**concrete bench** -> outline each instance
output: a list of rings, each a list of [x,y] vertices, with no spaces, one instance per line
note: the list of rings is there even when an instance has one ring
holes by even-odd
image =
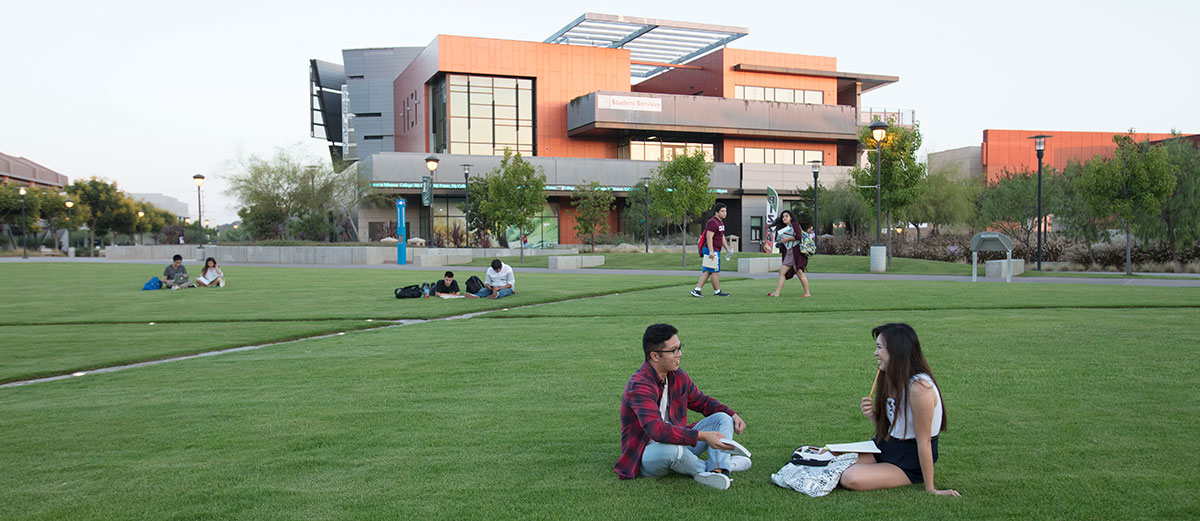
[[[548,256],[548,268],[553,270],[578,269],[582,267],[581,256]]]
[[[782,259],[778,257],[753,257],[749,258],[738,258],[738,264],[737,271],[740,273],[765,273],[778,271],[782,264]]]
[[[992,260],[985,263],[985,278],[1003,279],[1007,278],[1008,260]],[[1021,275],[1024,271],[1024,259],[1012,259],[1012,276]]]
[[[600,266],[604,264],[604,255],[584,255],[577,257],[580,259],[581,267],[585,268],[592,267]]]
[[[415,266],[446,266],[448,261],[447,255],[425,254],[420,255],[414,255],[412,258],[412,264]]]

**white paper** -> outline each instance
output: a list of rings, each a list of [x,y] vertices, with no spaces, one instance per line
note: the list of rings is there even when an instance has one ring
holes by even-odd
[[[704,255],[702,262],[702,267],[712,269],[714,270],[719,269],[719,255],[716,257],[711,257],[708,255]]]
[[[851,443],[829,444],[825,447],[834,453],[880,453],[880,450],[872,440],[868,440],[860,442]]]

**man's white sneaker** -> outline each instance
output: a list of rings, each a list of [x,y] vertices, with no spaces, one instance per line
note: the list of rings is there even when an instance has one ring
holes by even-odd
[[[726,475],[718,472],[702,472],[695,475],[694,480],[707,486],[720,490],[725,490],[729,488],[732,480]]]
[[[732,472],[742,472],[750,469],[752,465],[751,459],[747,457],[736,455],[731,455],[729,461],[729,470]]]

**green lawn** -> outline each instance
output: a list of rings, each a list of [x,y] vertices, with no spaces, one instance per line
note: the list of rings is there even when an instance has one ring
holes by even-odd
[[[768,281],[730,281],[731,299],[688,298],[689,280],[670,281],[674,287],[631,292],[627,288],[666,282],[662,277],[613,277],[585,293],[611,295],[518,309],[462,320],[434,321],[23,387],[0,389],[0,466],[0,519],[622,519],[667,516],[694,519],[1194,519],[1200,516],[1200,459],[1189,444],[1200,407],[1197,370],[1200,340],[1195,289],[859,281],[814,282],[814,298],[802,299],[794,285],[779,300],[759,297]],[[949,429],[941,438],[936,484],[963,492],[962,498],[932,497],[917,486],[863,494],[839,490],[820,500],[778,488],[767,481],[797,445],[866,439],[872,429],[856,410],[874,375],[870,328],[886,321],[907,321],[917,329],[945,397]],[[739,411],[750,427],[738,438],[756,454],[753,469],[736,475],[731,491],[717,492],[680,477],[619,481],[610,470],[618,454],[620,389],[641,362],[640,335],[645,326],[663,320],[679,326],[686,348],[683,364],[701,388]],[[182,299],[220,298],[222,322],[191,312],[180,328],[234,323],[312,326],[317,310],[349,320],[423,314],[425,307],[460,302],[389,302],[334,311],[331,304],[373,300],[375,283],[428,274],[397,271],[228,268],[240,289],[257,279],[303,278],[320,287],[281,289],[266,301],[251,291],[176,292],[126,296],[123,282],[95,300],[115,299],[125,310],[127,325],[85,317],[44,317],[64,326],[15,325],[9,310],[0,329],[9,353],[21,352],[8,335],[35,336],[29,328],[75,328],[61,342],[83,346],[94,329],[91,350],[107,350],[159,342],[138,329],[153,316],[198,305]],[[9,287],[48,288],[65,273],[59,265],[3,265],[0,276],[10,306]],[[17,303],[44,311],[72,307],[72,294],[24,291]],[[116,280],[122,266],[73,265],[82,279]],[[541,289],[570,294],[571,276],[548,275]],[[213,344],[252,333],[231,328]],[[107,318],[108,310],[96,305],[88,310]]]
[[[598,267],[608,269],[684,270],[698,270],[700,259],[694,251],[689,251],[687,266],[683,266],[683,256],[678,253],[597,253],[605,257],[605,264]],[[971,269],[969,265],[946,262],[903,258],[893,258],[893,267],[887,271],[892,274],[938,275],[970,275]],[[811,258],[809,267],[811,273],[870,273],[869,257],[861,256],[819,255]],[[548,267],[547,256],[526,256],[525,261],[521,261],[519,256],[499,258],[512,267]],[[730,264],[729,271],[736,271],[737,258],[772,257],[778,254],[754,253],[737,253]],[[490,264],[492,258],[476,258],[464,266],[485,267]],[[981,276],[984,272],[982,262],[978,270]],[[580,255],[590,255],[585,252]]]

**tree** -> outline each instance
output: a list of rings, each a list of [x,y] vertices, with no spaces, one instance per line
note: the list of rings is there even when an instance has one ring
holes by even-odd
[[[713,165],[701,149],[689,154],[676,154],[671,161],[661,160],[659,166],[653,170],[650,185],[652,212],[679,223],[683,243],[682,264],[686,267],[687,250],[686,237],[686,228],[691,219],[710,209],[716,201],[716,195],[708,190]]]
[[[0,185],[0,224],[5,224],[11,248],[20,248],[11,230],[18,229],[24,238],[28,233],[35,232],[39,229],[38,224],[42,203],[42,190],[27,187],[24,199],[24,223],[22,219],[22,198],[19,193],[20,186],[14,184]]]
[[[880,198],[881,211],[886,213],[888,218],[886,228],[891,228],[891,214],[911,204],[921,194],[921,179],[925,176],[926,165],[917,161],[917,153],[920,148],[922,141],[919,125],[915,125],[911,130],[893,123],[883,141],[880,153],[868,153],[868,167],[851,169],[850,174],[856,185],[872,187],[858,189],[859,194],[868,204],[868,208],[874,210],[876,195],[876,190],[873,186],[877,184],[881,187]],[[875,150],[878,144],[873,137],[869,128],[864,126],[860,129],[859,141],[865,149]],[[880,164],[879,179],[876,178],[876,162]],[[889,264],[891,257],[891,247],[887,248]]]
[[[544,190],[546,177],[541,168],[535,167],[523,159],[519,153],[514,153],[506,147],[502,163],[478,181],[472,180],[477,189],[471,193],[472,218],[477,211],[479,222],[488,224],[499,236],[503,236],[508,228],[516,227],[523,236],[530,225],[531,219],[543,210],[547,200]],[[524,241],[521,243],[521,260],[524,256]]]
[[[1052,168],[1050,176],[1044,176],[1044,212],[1052,217],[1056,233],[1070,240],[1083,243],[1090,253],[1093,244],[1107,238],[1102,229],[1101,223],[1090,212],[1086,199],[1079,190],[1079,181],[1084,172],[1084,166],[1077,161],[1069,161],[1062,173],[1054,176]]]
[[[1086,164],[1084,174],[1080,180],[1080,190],[1084,195],[1093,214],[1097,216],[1113,216],[1119,221],[1125,233],[1126,251],[1125,267],[1126,275],[1132,275],[1131,251],[1133,234],[1132,226],[1135,222],[1142,223],[1149,216],[1159,214],[1163,202],[1174,191],[1176,180],[1168,162],[1166,149],[1160,145],[1152,146],[1147,142],[1137,143],[1129,135],[1114,135],[1113,140],[1118,146],[1113,158],[1106,160],[1097,156]]]
[[[625,200],[626,206],[622,211],[622,228],[635,237],[653,236],[657,237],[663,234],[667,225],[659,215],[649,215],[649,223],[646,222],[648,212],[648,186],[645,181],[640,180],[629,192]],[[649,227],[648,233],[644,228]]]
[[[829,190],[821,190],[820,201],[820,211],[822,223],[832,228],[832,224],[839,221],[845,223],[845,232],[847,236],[857,236],[869,227],[868,216],[871,212],[862,198],[856,193],[857,189],[851,187],[849,181],[842,181]]]
[[[1200,240],[1200,201],[1200,150],[1192,146],[1189,141],[1177,138],[1167,141],[1163,146],[1169,168],[1176,179],[1175,188],[1171,194],[1163,203],[1160,211],[1156,214],[1148,213],[1137,220],[1137,225],[1144,238],[1165,241],[1173,251],[1191,248]]]
[[[94,248],[96,233],[102,236],[119,227],[126,226],[132,221],[129,211],[131,203],[118,188],[115,182],[110,183],[98,177],[93,177],[84,181],[77,181],[70,186],[68,191],[74,198],[77,204],[83,204],[87,206],[89,211],[86,222],[89,228],[89,251]],[[82,212],[76,211],[75,215],[79,216]]]
[[[900,219],[913,224],[917,231],[917,244],[920,240],[920,223],[930,224],[930,235],[937,235],[941,226],[971,222],[975,212],[974,203],[981,188],[976,181],[960,178],[957,166],[947,166],[931,172],[922,179],[920,193],[912,203],[900,212]]]
[[[1006,171],[1001,173],[996,182],[982,191],[979,196],[980,214],[980,224],[984,227],[992,227],[1023,245],[1026,253],[1025,260],[1031,262],[1031,237],[1036,227],[1037,205],[1036,189],[1037,183],[1035,175],[1029,172],[1012,172]]]
[[[304,155],[296,149],[279,148],[273,157],[266,159],[254,156],[239,162],[227,176],[230,182],[228,193],[235,197],[243,207],[237,213],[247,224],[248,231],[257,238],[289,238],[295,235],[310,240],[329,240],[337,235],[338,227],[350,213],[360,197],[360,179],[356,169],[343,169],[339,174],[327,163]]]
[[[583,184],[575,188],[573,195],[574,200],[571,204],[577,208],[575,230],[578,235],[590,235],[591,249],[595,252],[595,235],[598,230],[607,230],[607,219],[614,207],[615,197],[611,191],[603,189],[598,181],[587,182],[583,179]]]

